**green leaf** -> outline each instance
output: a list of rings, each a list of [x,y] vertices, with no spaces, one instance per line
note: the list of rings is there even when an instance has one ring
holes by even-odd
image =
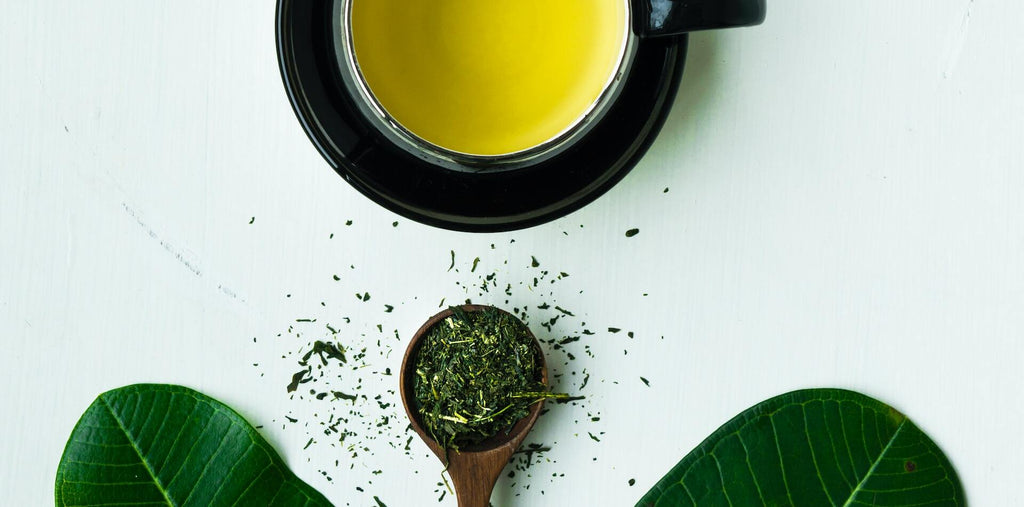
[[[271,447],[240,415],[225,405],[200,393],[180,386],[138,384],[102,393],[85,412],[72,432],[57,471],[54,497],[58,506],[119,505],[234,505],[331,506],[321,494],[295,476]]]
[[[964,494],[954,469],[935,443],[905,416],[887,405],[856,392],[834,389],[811,389],[791,392],[765,401],[743,412],[717,430],[684,458],[639,501],[638,507],[658,506],[779,505],[813,506],[830,505],[919,505],[940,506],[965,504]]]

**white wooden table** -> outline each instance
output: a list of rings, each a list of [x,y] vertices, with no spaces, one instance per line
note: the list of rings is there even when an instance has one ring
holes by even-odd
[[[504,294],[474,300],[512,307],[555,301],[576,314],[563,331],[592,327],[591,350],[563,369],[591,373],[586,408],[553,407],[531,440],[558,444],[529,473],[499,483],[494,499],[500,505],[630,505],[712,430],[748,406],[791,389],[822,386],[853,388],[898,407],[935,439],[955,464],[973,505],[1019,504],[1024,386],[1021,363],[1024,314],[1024,4],[1007,0],[867,2],[774,1],[762,28],[693,35],[682,89],[663,133],[641,164],[617,187],[583,210],[550,224],[510,234],[472,235],[429,228],[394,215],[364,198],[332,172],[305,137],[286,100],[276,66],[272,1],[7,0],[0,16],[0,333],[1,339],[0,496],[6,505],[47,505],[64,443],[79,415],[101,391],[137,382],[179,383],[200,390],[240,410],[275,445],[296,472],[340,505],[374,505],[373,495],[392,506],[435,504],[439,465],[417,441],[410,456],[378,440],[356,459],[321,441],[303,450],[311,431],[283,420],[284,415],[315,423],[318,404],[289,399],[285,389],[306,336],[276,338],[299,318],[350,319],[342,341],[399,330],[388,357],[368,357],[374,369],[397,369],[405,340],[440,304],[466,298],[457,284],[494,271],[513,286],[536,275],[532,255],[549,271],[570,273],[541,297],[519,286],[507,306]],[[371,292],[371,302],[356,301],[356,292]],[[480,256],[480,271],[470,274],[471,260]],[[460,272],[448,271],[452,249]]]

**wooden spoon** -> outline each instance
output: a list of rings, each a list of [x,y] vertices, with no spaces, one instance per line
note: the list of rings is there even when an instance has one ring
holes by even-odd
[[[542,409],[543,401],[532,404],[527,416],[519,420],[506,435],[501,432],[474,446],[463,446],[460,450],[447,452],[448,472],[453,482],[459,507],[487,507],[496,481],[503,469],[535,423]],[[431,450],[444,463],[447,451],[426,433],[418,413],[413,406],[415,399],[413,388],[415,373],[414,359],[424,336],[434,325],[455,313],[450,309],[446,309],[429,319],[414,335],[406,351],[401,368],[400,388],[403,405],[412,427]],[[527,330],[537,349],[541,370],[541,382],[547,386],[547,372],[543,352],[532,333]],[[482,311],[493,307],[478,305],[465,305],[460,307],[463,311],[470,312]]]

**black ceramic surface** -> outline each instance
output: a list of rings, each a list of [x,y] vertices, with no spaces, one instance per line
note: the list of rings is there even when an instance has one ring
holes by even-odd
[[[701,30],[742,27],[760,25],[766,18],[766,0],[632,0],[634,27],[635,32],[644,37],[658,36],[685,33]]]
[[[620,180],[639,160],[660,130],[678,88],[685,60],[686,36],[641,39],[620,96],[597,125],[565,151],[539,164],[511,171],[471,173],[448,170],[416,158],[387,141],[360,114],[341,83],[333,50],[331,0],[278,0],[277,45],[283,81],[294,109],[309,138],[338,174],[365,195],[394,212],[420,222],[449,229],[468,231],[501,231],[529,227],[561,217],[593,201]]]

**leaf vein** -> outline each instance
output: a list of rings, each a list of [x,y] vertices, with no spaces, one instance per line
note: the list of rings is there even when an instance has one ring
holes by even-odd
[[[848,499],[844,506],[848,506],[862,489],[867,480],[871,477],[873,471],[882,460],[891,445],[896,439],[906,425],[906,420],[900,424],[900,425],[889,441],[886,446],[879,455],[865,474],[863,480],[862,478],[853,490],[852,490]]]
[[[829,489],[825,483],[822,473],[817,461],[813,445],[810,436],[810,427],[806,412],[805,405],[800,405],[803,417],[804,427],[804,435],[812,458],[812,462],[815,468],[817,477],[827,498],[828,498],[830,503],[835,504],[835,502],[832,498]]]
[[[224,432],[214,452],[207,458],[203,468],[195,481],[195,486],[201,483],[210,466],[215,460],[219,454],[229,434],[231,433],[232,427],[229,420],[229,426]],[[189,500],[198,488],[194,486],[182,503],[183,505],[187,505]]]
[[[183,418],[184,423],[180,425],[179,429],[171,443],[170,447],[168,449],[168,459],[177,446],[178,441],[191,420],[195,412],[199,405],[198,401],[190,410],[188,416]],[[171,400],[168,404],[174,403],[174,398],[176,393],[171,393]],[[163,473],[163,466],[158,473]],[[164,465],[168,464],[166,459]]]
[[[212,416],[205,421],[203,427],[200,431],[199,434],[192,443],[175,473],[168,482],[168,488],[173,483],[189,461],[196,446],[200,440],[202,440],[203,436],[210,425],[212,420]]]
[[[789,486],[786,472],[786,468],[783,461],[781,449],[779,442],[777,429],[774,421],[773,416],[769,416],[769,421],[772,428],[773,434],[775,441],[776,449],[779,460],[780,469],[783,480],[783,485],[786,491],[786,493],[791,505],[794,504]]]
[[[763,505],[767,504],[756,475],[754,472],[750,459],[750,452],[745,443],[741,434],[736,434],[744,451],[745,461],[754,483],[756,489]]]
[[[843,439],[846,448],[852,471],[854,475],[854,479],[860,483],[861,479],[857,471],[857,467],[854,461],[852,450],[850,447],[849,438],[846,431],[845,420],[842,413],[842,404],[837,402],[837,411],[842,431]]]
[[[236,506],[241,499],[244,498],[247,493],[258,480],[262,475],[265,471],[274,466],[274,462],[270,462],[262,469],[255,474],[243,491],[239,494],[237,498],[231,505],[232,507]]]
[[[141,453],[139,449],[135,444],[123,422],[105,397],[100,396],[100,399],[111,415],[114,419],[137,454],[142,464],[150,475],[161,494],[170,506],[175,505],[168,496],[166,490],[160,482],[147,460]]]

